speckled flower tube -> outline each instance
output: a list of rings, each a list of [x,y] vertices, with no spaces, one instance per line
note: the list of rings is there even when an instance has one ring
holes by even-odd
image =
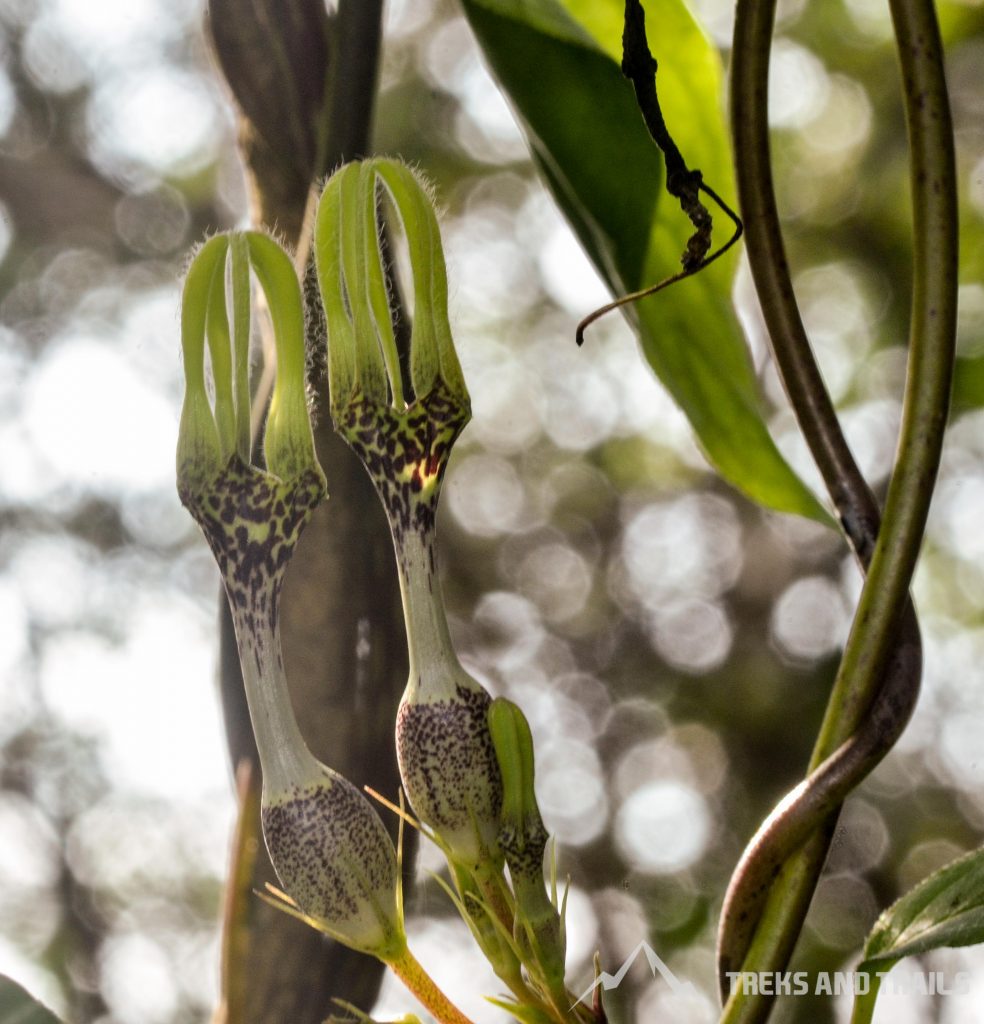
[[[447,310],[447,280],[437,221],[427,194],[410,169],[392,160],[377,159],[344,166],[328,182],[319,206],[314,237],[318,276],[327,317],[331,408],[336,428],[364,463],[378,491],[390,523],[398,565],[409,648],[410,674],[396,722],[397,751],[404,787],[415,814],[432,829],[456,866],[479,878],[500,872],[502,861],[497,842],[502,797],[501,780],[487,724],[490,695],[462,668],[451,643],[437,569],[435,519],[441,485],[451,447],[470,417],[470,401],[452,341]],[[387,194],[403,223],[413,277],[414,311],[408,368],[413,400],[406,400],[380,252],[379,202]]]
[[[315,456],[305,393],[304,322],[299,284],[290,259],[271,238],[253,233],[214,237],[199,250],[186,276],[182,313],[182,340],[186,385],[177,456],[179,496],[201,527],[219,566],[234,621],[249,707],[262,767],[262,825],[271,860],[285,890],[312,924],[350,946],[389,960],[405,949],[395,850],[378,814],[361,792],[311,755],[298,729],[287,690],[279,636],[279,600],[285,573],[298,539],[314,508],[325,496],[325,481]],[[264,435],[265,470],[251,464],[249,379],[250,267],[264,291],[274,327],[277,355],[277,376]],[[212,399],[205,383],[206,338],[212,374]],[[232,333],[227,306],[227,272],[231,275]]]

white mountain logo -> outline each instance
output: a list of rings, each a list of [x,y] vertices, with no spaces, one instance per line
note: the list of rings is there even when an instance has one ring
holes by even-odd
[[[697,994],[697,990],[691,982],[682,982],[675,976],[646,941],[641,941],[630,954],[615,975],[602,971],[591,986],[587,988],[571,1008],[585,1001],[599,985],[606,991],[618,988],[640,953],[644,954],[654,977],[658,974],[665,980],[673,993],[678,995]]]

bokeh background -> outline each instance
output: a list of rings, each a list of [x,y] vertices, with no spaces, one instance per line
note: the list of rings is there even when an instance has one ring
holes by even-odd
[[[173,457],[182,381],[178,350],[179,276],[189,248],[208,231],[242,224],[247,205],[229,105],[207,55],[199,0],[0,0],[0,948],[0,972],[12,975],[78,1024],[189,1024],[207,1019],[218,993],[218,908],[235,808],[216,689],[217,571],[173,490]],[[761,512],[715,478],[621,320],[602,321],[582,351],[572,343],[575,321],[607,297],[534,173],[517,129],[451,0],[390,0],[375,145],[417,163],[435,181],[442,204],[456,338],[474,402],[474,420],[455,451],[442,508],[442,559],[453,629],[463,660],[489,687],[520,702],[536,734],[541,809],[559,844],[560,873],[568,874],[571,983],[587,985],[596,947],[612,971],[643,937],[703,994],[682,1008],[639,961],[612,1002],[615,1011],[644,1024],[713,1020],[713,932],[726,878],[753,827],[803,770],[860,584],[838,538],[815,525]],[[925,689],[915,718],[895,752],[852,799],[795,962],[803,970],[848,969],[878,909],[934,868],[979,843],[984,826],[984,108],[984,4],[942,3],[958,141],[963,224],[959,376],[944,466],[915,588],[926,645]],[[861,465],[879,488],[890,469],[903,387],[909,244],[904,131],[887,8],[878,0],[796,0],[781,5],[772,90],[778,180],[799,297],[822,367]],[[423,849],[411,922],[419,955],[477,1021],[503,1019],[479,997],[498,990],[429,875],[439,860]],[[984,1005],[984,955],[970,950],[927,958],[926,969],[973,971],[973,991],[964,997],[883,998],[878,1017],[895,1023],[979,1021]],[[734,290],[779,444],[806,480],[816,480],[766,352],[747,272],[740,271]],[[846,1020],[847,1003],[794,999],[778,1009],[777,1022]],[[700,0],[695,8],[728,59],[731,0]],[[385,984],[377,1011],[383,1018],[412,1006],[396,984]]]

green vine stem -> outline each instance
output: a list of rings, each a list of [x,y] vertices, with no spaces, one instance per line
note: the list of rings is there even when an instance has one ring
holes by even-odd
[[[862,568],[868,570],[879,528],[880,510],[849,449],[805,333],[791,283],[772,182],[764,93],[772,25],[771,10],[767,4],[756,8],[751,15],[744,8],[736,25],[736,50],[733,66],[733,119],[740,202],[749,222],[747,241],[750,263],[768,327],[779,372],[847,536]],[[840,803],[894,745],[909,718],[918,695],[922,648],[914,609],[907,600],[891,660],[883,671],[873,707],[839,748],[816,749],[808,778],[787,795],[755,833],[737,866],[723,904],[718,944],[719,976],[723,998],[727,997],[727,972],[740,969],[772,883],[785,862],[828,817],[826,831],[832,835]],[[802,920],[830,841],[818,837],[811,853],[803,855],[803,906],[787,905],[787,916]],[[787,959],[799,929],[786,931],[790,948],[776,959]]]
[[[920,640],[908,592],[936,478],[949,399],[956,315],[957,249],[956,190],[952,132],[939,33],[931,0],[890,0],[902,68],[911,148],[915,262],[908,376],[897,460],[886,502],[884,529],[878,530],[877,508],[849,453],[811,353],[795,303],[772,188],[766,116],[769,55],[775,0],[739,0],[735,29],[732,100],[739,189],[752,268],[785,386],[860,562],[871,565],[810,766],[813,774],[779,806],[752,843],[760,852],[744,859],[729,894],[720,945],[721,970],[775,971],[788,963],[832,836],[837,804],[884,754],[907,719],[918,687]],[[771,998],[745,994],[739,985],[726,1005],[722,1022],[762,1021],[768,1016]],[[803,839],[811,820],[815,833],[791,860],[786,859]],[[752,937],[758,907],[767,888],[769,896]],[[764,863],[769,869],[756,877],[748,865]],[[779,838],[769,861],[770,836]]]

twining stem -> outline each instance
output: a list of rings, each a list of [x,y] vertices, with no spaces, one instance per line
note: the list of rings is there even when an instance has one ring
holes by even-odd
[[[849,450],[808,341],[792,288],[772,181],[766,114],[766,89],[772,22],[771,8],[766,4],[739,11],[733,67],[733,124],[740,203],[748,222],[747,244],[749,259],[782,381],[849,540],[863,569],[868,570],[878,531],[880,517],[876,501]],[[803,919],[834,829],[838,805],[896,742],[917,699],[922,649],[912,602],[906,602],[892,660],[883,674],[874,705],[842,747],[817,747],[808,779],[789,794],[760,827],[746,849],[730,883],[722,911],[718,954],[722,997],[726,996],[726,972],[739,970],[762,910],[764,899],[782,865],[814,831],[816,835],[799,860],[796,881],[788,881],[784,920]],[[775,960],[787,960],[799,929],[782,926],[783,945],[772,952]],[[822,831],[816,824],[830,815]]]
[[[733,54],[733,120],[742,211],[745,217],[750,260],[785,385],[851,542],[863,564],[871,552],[870,569],[811,763],[812,771],[858,733],[881,683],[880,703],[904,723],[918,684],[918,632],[907,594],[937,473],[948,404],[955,330],[957,251],[956,189],[952,131],[943,68],[942,47],[931,0],[890,0],[902,68],[911,147],[915,258],[908,375],[897,459],[886,502],[884,527],[878,532],[877,509],[850,456],[808,346],[796,306],[782,244],[771,180],[766,116],[769,55],[775,0],[739,0]],[[817,818],[817,832],[777,876],[742,968],[751,971],[781,971],[791,954],[832,835],[833,821],[828,809]],[[722,1021],[761,1021],[768,1015],[771,999],[746,995],[740,988],[727,1003]],[[892,667],[892,655],[908,645],[909,657]],[[872,746],[873,763],[885,751]]]
[[[391,970],[397,975],[407,988],[435,1018],[439,1024],[473,1024],[447,997],[405,946],[403,951],[398,957],[386,962]]]

